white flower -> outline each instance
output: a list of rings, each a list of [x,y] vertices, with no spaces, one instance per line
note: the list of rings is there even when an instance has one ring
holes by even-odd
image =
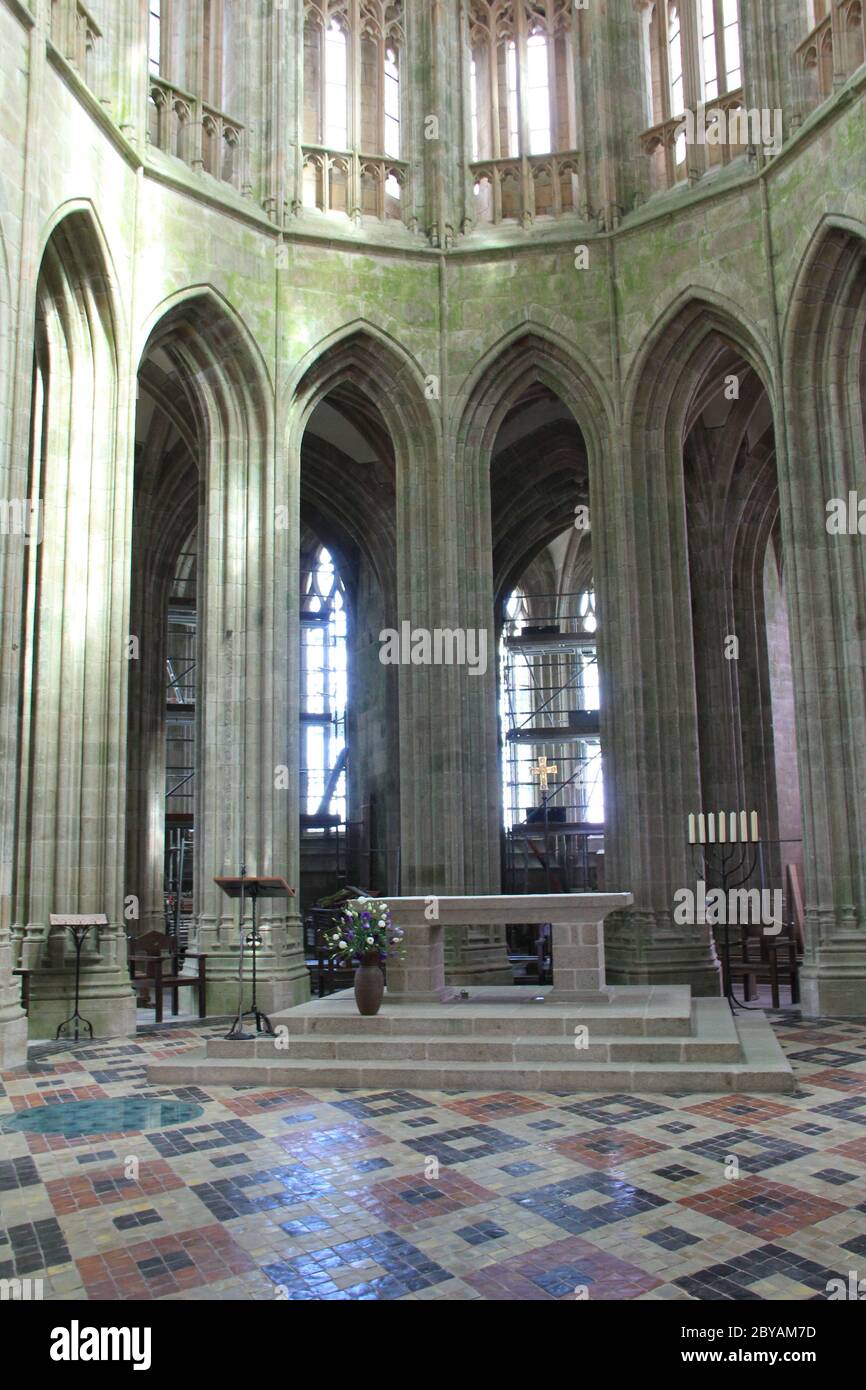
[[[374,943],[374,939],[372,936],[368,936],[367,939],[367,944],[372,945],[376,943]]]
[[[341,949],[345,949],[347,946],[347,942],[344,940],[340,940],[339,943],[338,943]]]

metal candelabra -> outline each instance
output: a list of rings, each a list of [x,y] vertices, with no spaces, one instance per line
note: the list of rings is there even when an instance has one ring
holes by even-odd
[[[759,866],[763,869],[757,812],[718,813],[718,828],[714,812],[689,817],[689,840],[695,852],[700,866],[698,871],[705,884],[709,877],[719,881],[725,902],[722,945],[722,965],[724,993],[733,1011],[761,1007],[748,1005],[734,994],[731,967],[730,914],[730,893],[748,883]]]

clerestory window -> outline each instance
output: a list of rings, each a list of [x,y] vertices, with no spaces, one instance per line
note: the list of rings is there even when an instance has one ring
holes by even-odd
[[[311,146],[323,146],[338,152],[355,151],[365,154],[401,158],[401,55],[403,43],[402,0],[386,4],[385,0],[305,0],[304,79],[304,143]]]
[[[510,0],[465,0],[469,48],[470,120],[473,161],[543,155],[557,151],[570,151],[575,145],[574,57],[572,47],[574,12],[567,0],[531,0],[521,5]]]
[[[700,57],[703,97],[707,103],[739,88],[742,81],[739,18],[737,0],[701,0],[700,11]]]
[[[150,0],[148,22],[148,60],[151,73],[158,76],[162,69],[162,25],[161,0]]]

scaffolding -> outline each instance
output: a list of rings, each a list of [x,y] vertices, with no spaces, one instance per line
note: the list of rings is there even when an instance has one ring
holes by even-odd
[[[169,600],[165,674],[165,699],[166,703],[164,901],[166,929],[185,949],[193,919],[195,764],[196,653],[197,633],[196,590],[196,557],[192,552],[179,555]]]
[[[580,593],[533,596],[531,600],[515,592],[506,607],[501,648],[501,733],[503,756],[504,880],[508,893],[589,891],[599,886],[603,869],[604,817],[595,608],[591,590]]]

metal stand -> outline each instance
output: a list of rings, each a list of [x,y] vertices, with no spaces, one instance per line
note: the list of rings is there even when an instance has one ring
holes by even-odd
[[[240,878],[239,935],[240,954],[239,959],[239,989],[237,1013],[229,1033],[225,1035],[226,1040],[251,1041],[257,1036],[244,1028],[244,1019],[249,1016],[255,1017],[256,1032],[274,1036],[274,1030],[268,1017],[258,1006],[256,965],[257,951],[263,942],[256,929],[256,903],[257,899],[256,880],[251,880],[249,896],[252,900],[252,931],[247,937],[244,930],[246,874],[246,866],[242,865]],[[244,952],[247,945],[251,946],[253,963],[252,978],[252,999],[250,1008],[245,1010],[243,1006],[244,986]]]
[[[93,1039],[93,1025],[81,1015],[79,1010],[80,994],[80,976],[81,954],[85,937],[90,929],[90,925],[75,925],[68,928],[72,933],[75,945],[76,957],[75,982],[75,993],[74,997],[75,1007],[73,1015],[59,1025],[56,1032],[55,1040],[59,1040],[63,1030],[74,1024],[74,1041],[79,1042],[79,1029],[81,1025],[87,1028],[90,1040]]]
[[[726,904],[722,945],[723,957],[723,981],[725,994],[732,1011],[760,1009],[761,1005],[749,1005],[734,995],[730,965],[731,953],[729,913],[730,890],[741,887],[751,879],[757,865],[760,852],[759,844],[745,841],[696,845],[703,864],[703,875],[706,882],[711,849],[716,851],[713,864],[714,876],[719,877]]]
[[[244,980],[244,951],[245,939],[244,935],[245,895],[244,882],[246,875],[246,864],[241,866],[239,920],[239,944],[240,948],[238,977],[239,981],[238,1009],[235,1019],[229,1032],[226,1036],[226,1040],[253,1040],[255,1035],[244,1030],[243,1023],[245,1012],[243,1008]]]
[[[246,945],[252,949],[252,997],[250,1009],[245,1012],[255,1017],[257,1033],[264,1033],[271,1036],[276,1036],[269,1018],[258,1006],[257,999],[257,980],[256,969],[257,951],[264,944],[256,929],[256,908],[257,898],[253,895],[252,902],[252,931],[246,939]]]

